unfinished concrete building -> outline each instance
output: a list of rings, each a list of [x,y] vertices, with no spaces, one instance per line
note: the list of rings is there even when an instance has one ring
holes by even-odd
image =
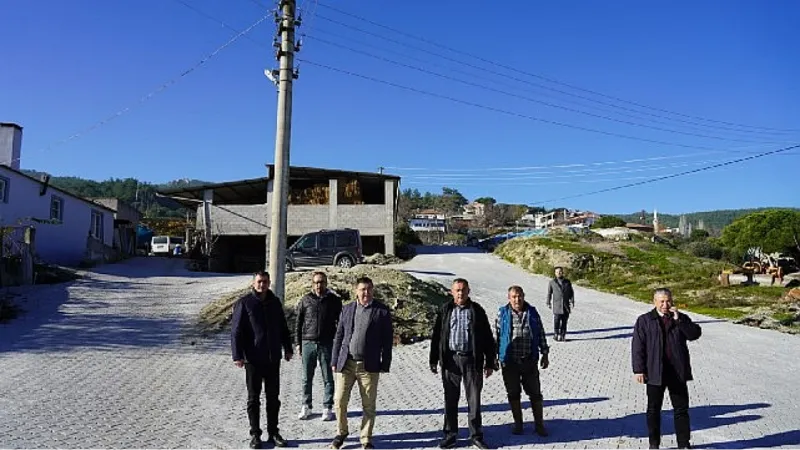
[[[305,233],[324,229],[353,228],[361,232],[364,255],[375,253],[394,254],[394,229],[400,178],[393,175],[302,167],[290,167],[289,198],[287,227],[288,245]],[[206,236],[213,249],[209,269],[215,271],[248,272],[265,268],[268,257],[273,196],[274,165],[267,165],[268,177],[162,190],[158,194],[174,199],[197,213],[196,227]]]

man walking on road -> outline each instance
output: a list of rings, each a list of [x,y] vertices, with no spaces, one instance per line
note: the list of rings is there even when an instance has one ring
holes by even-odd
[[[565,341],[567,329],[567,324],[571,310],[574,308],[574,291],[571,283],[564,275],[564,269],[561,267],[555,267],[555,277],[549,282],[546,304],[552,311],[554,315],[554,340],[559,341]]]
[[[347,410],[353,385],[358,382],[361,397],[363,411],[360,434],[360,440],[364,449],[374,448],[372,436],[376,414],[377,391],[380,373],[388,373],[391,367],[393,344],[393,327],[391,313],[388,307],[373,299],[374,284],[369,277],[360,277],[356,283],[356,301],[345,305],[342,310],[334,341],[332,354],[333,370],[337,372],[335,399],[336,415],[338,432],[331,445],[334,449],[340,449],[349,433]]]
[[[543,370],[549,366],[549,349],[542,320],[536,308],[524,301],[524,290],[516,285],[510,287],[508,291],[509,303],[499,309],[495,326],[498,346],[498,357],[502,370],[502,376],[507,393],[514,424],[512,428],[512,434],[518,435],[523,433],[521,395],[523,388],[530,401],[534,417],[535,433],[543,437],[548,435],[543,423],[543,398],[541,390],[538,362]]]
[[[331,358],[334,338],[342,306],[342,299],[327,288],[327,275],[323,272],[317,271],[312,274],[312,290],[299,301],[296,308],[296,336],[298,343],[298,353],[302,356],[303,376],[303,396],[301,409],[298,418],[304,420],[310,418],[312,407],[312,391],[314,375],[318,361],[324,385],[324,391],[322,421],[333,421],[334,384]]]
[[[632,363],[635,380],[639,383],[646,383],[648,403],[647,412],[647,423],[650,449],[659,449],[661,438],[661,412],[665,390],[668,388],[671,402],[674,410],[674,424],[678,448],[690,448],[689,396],[687,382],[693,379],[687,342],[696,340],[702,335],[701,327],[675,308],[671,291],[666,288],[656,289],[654,296],[655,309],[638,317],[634,327],[632,343]]]
[[[262,444],[260,422],[260,398],[263,384],[266,395],[267,430],[269,437],[267,443],[280,447],[287,447],[287,441],[279,434],[278,423],[280,404],[280,369],[281,355],[288,362],[292,356],[292,342],[282,304],[270,289],[270,278],[267,272],[260,271],[254,275],[251,291],[235,302],[231,323],[231,345],[234,364],[240,368],[245,368],[248,397],[247,408],[251,437],[250,448],[260,448]]]
[[[445,303],[437,313],[431,338],[430,355],[430,370],[435,373],[441,368],[445,404],[444,437],[439,444],[440,448],[452,448],[456,445],[458,430],[458,409],[462,380],[464,385],[468,404],[468,421],[472,445],[482,449],[489,448],[484,440],[481,411],[481,393],[483,385],[482,375],[488,378],[492,374],[496,364],[496,349],[491,327],[485,310],[469,298],[469,281],[458,277],[452,284],[451,293],[454,301]]]

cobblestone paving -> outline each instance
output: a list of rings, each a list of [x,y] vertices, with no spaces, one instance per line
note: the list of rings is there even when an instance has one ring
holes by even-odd
[[[243,371],[231,364],[227,334],[204,339],[187,332],[189,323],[205,303],[246,283],[249,277],[188,273],[177,260],[143,258],[102,267],[71,284],[14,289],[27,312],[15,321],[0,326],[0,448],[246,448],[248,439]],[[541,373],[547,423],[552,436],[543,439],[532,434],[513,436],[508,433],[510,417],[500,376],[494,375],[486,381],[483,396],[486,437],[491,446],[554,448],[646,448],[644,387],[634,384],[630,368],[630,332],[636,316],[648,310],[648,305],[577,287],[577,306],[570,320],[568,342],[551,342],[551,367]],[[690,384],[693,443],[699,448],[797,447],[800,443],[797,376],[800,372],[800,346],[796,337],[735,325],[694,314],[690,315],[703,326],[704,336],[690,347],[697,381]],[[381,377],[375,443],[378,448],[435,447],[440,435],[443,396],[440,379],[427,370],[428,342],[396,348],[392,372]],[[493,318],[509,284],[522,284],[530,301],[549,317],[544,305],[547,279],[526,273],[488,254],[456,252],[447,254],[423,254],[401,267],[417,276],[435,278],[447,283],[456,275],[470,279],[474,298],[488,309]],[[321,380],[317,374],[314,394],[316,415],[309,421],[296,420],[300,396],[300,361],[296,359],[283,365],[281,432],[293,445],[311,448],[327,447],[335,431],[334,422],[320,422]],[[664,446],[675,446],[668,399],[664,416]],[[350,413],[352,430],[358,429],[360,399],[355,389]],[[461,414],[462,438],[466,439],[466,414]],[[347,443],[345,448],[360,448],[355,435]],[[529,409],[524,419],[532,421]]]

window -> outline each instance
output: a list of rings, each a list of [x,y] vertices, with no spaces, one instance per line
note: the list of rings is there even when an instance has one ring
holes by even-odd
[[[343,247],[352,247],[356,245],[355,233],[348,231],[336,232],[336,248]]]
[[[90,236],[102,241],[103,239],[103,213],[97,210],[92,210],[91,213]]]
[[[10,180],[4,177],[0,177],[0,203],[9,203],[9,195],[8,193],[10,184]]]
[[[60,222],[63,221],[63,209],[64,203],[63,198],[53,195],[51,196],[50,215],[50,220],[55,220]]]
[[[334,236],[332,233],[325,233],[320,235],[319,240],[319,247],[327,249],[335,247]]]
[[[302,239],[302,241],[298,244],[298,248],[303,249],[314,249],[316,246],[316,235],[309,235]]]

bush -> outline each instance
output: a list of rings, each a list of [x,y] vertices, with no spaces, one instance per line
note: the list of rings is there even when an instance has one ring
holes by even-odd
[[[690,240],[693,241],[702,241],[707,239],[710,235],[708,231],[701,229],[695,229],[691,231]]]
[[[411,229],[407,223],[397,224],[394,231],[395,246],[405,245],[422,245],[422,241],[415,231]]]
[[[591,228],[600,229],[605,228],[624,227],[627,223],[622,219],[615,216],[603,216],[596,221],[595,221]]]
[[[467,240],[466,236],[462,234],[454,233],[450,233],[445,235],[444,239],[445,241],[457,246],[465,245]]]
[[[686,252],[694,256],[718,260],[722,259],[723,255],[723,248],[713,242],[705,241],[698,241],[687,244],[685,248]]]

